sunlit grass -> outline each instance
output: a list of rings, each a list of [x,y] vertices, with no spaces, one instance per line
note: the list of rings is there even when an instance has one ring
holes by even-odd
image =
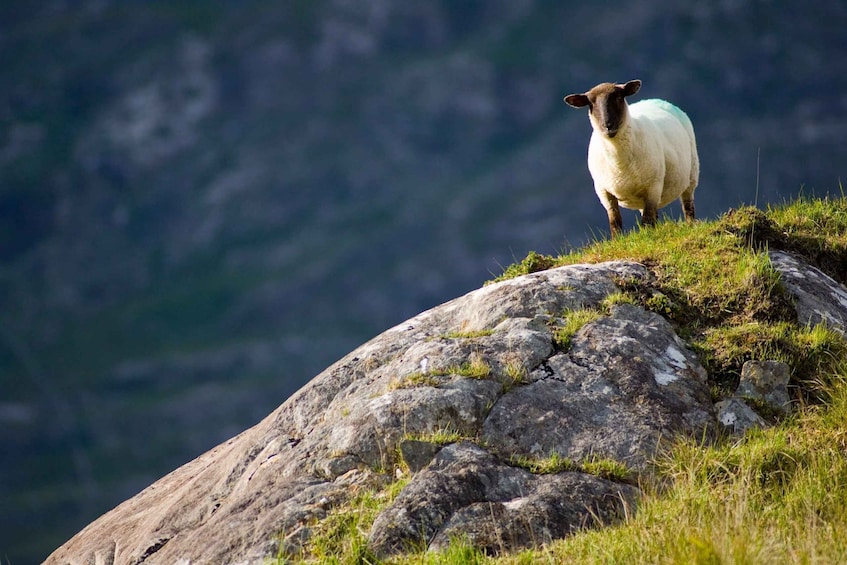
[[[362,489],[344,504],[330,511],[324,519],[312,525],[312,530],[308,543],[300,552],[296,561],[339,565],[373,563],[378,561],[367,546],[367,534],[377,515],[393,501],[408,481],[406,478],[393,482],[381,489],[370,490]],[[282,564],[292,562],[292,558],[281,551],[276,563]]]

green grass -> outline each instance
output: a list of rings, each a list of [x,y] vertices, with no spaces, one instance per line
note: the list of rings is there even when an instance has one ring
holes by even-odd
[[[554,334],[554,344],[561,350],[566,351],[570,349],[572,340],[578,331],[585,325],[602,317],[602,313],[598,311],[590,309],[577,309],[564,312],[561,323],[555,325]]]
[[[789,322],[780,321],[772,323],[752,322],[737,325],[708,328],[692,340],[691,344],[700,357],[702,363],[709,373],[713,386],[722,391],[724,396],[732,392],[744,362],[750,360],[775,360],[785,362],[792,369],[793,383],[802,389],[804,399],[814,401],[826,394],[826,384],[839,364],[847,357],[847,347],[839,334],[826,326],[800,327]]]
[[[472,339],[489,336],[493,334],[494,330],[488,329],[490,330],[460,331],[450,332],[439,337],[445,339]]]
[[[513,456],[509,462],[514,466],[523,468],[535,474],[553,474],[563,472],[580,472],[619,482],[631,482],[635,476],[634,472],[623,464],[613,459],[593,458],[582,461],[576,461],[553,452],[550,457],[538,459],[521,456]]]
[[[376,563],[377,559],[370,551],[367,544],[367,534],[377,515],[394,500],[408,481],[403,479],[392,482],[382,489],[372,490],[363,489],[345,503],[329,511],[326,518],[312,525],[312,531],[308,542],[300,552],[298,561],[304,561],[338,565]],[[281,564],[290,562],[283,554],[282,541],[280,554],[276,561]]]
[[[520,384],[525,384],[529,375],[529,371],[521,359],[516,355],[511,355],[506,360],[504,368],[506,375],[509,379],[505,384],[505,389],[510,390]]]
[[[443,369],[439,369],[431,370],[429,374],[437,376],[453,375],[478,379],[483,379],[487,377],[491,374],[491,368],[489,364],[479,352],[475,352],[470,355],[469,361],[460,365],[453,366]]]
[[[789,364],[800,410],[767,429],[754,431],[739,439],[723,438],[709,446],[681,439],[656,461],[655,474],[639,477],[644,494],[637,511],[618,526],[586,531],[541,547],[490,558],[459,540],[445,553],[414,553],[390,559],[385,563],[471,563],[512,564],[557,563],[763,563],[841,563],[847,561],[847,346],[843,337],[828,327],[799,327],[790,300],[765,252],[769,247],[795,251],[842,283],[847,280],[847,199],[797,200],[765,212],[751,208],[732,211],[716,221],[687,224],[665,222],[652,229],[638,229],[612,241],[598,241],[581,250],[555,258],[534,254],[507,269],[500,280],[561,265],[622,259],[639,261],[650,269],[656,284],[619,280],[620,292],[609,297],[598,310],[569,311],[554,324],[557,346],[565,350],[578,329],[604,315],[616,304],[637,304],[667,317],[708,368],[715,401],[733,390],[743,361],[773,359]],[[309,561],[324,563],[379,563],[366,550],[360,533],[378,513],[369,509],[334,539],[340,540],[329,546],[321,533],[313,542],[321,550],[302,555]],[[579,470],[621,481],[632,481],[630,472],[613,461],[575,462],[555,454],[547,459],[513,459],[511,463],[540,474]],[[339,513],[346,517],[363,503],[355,499]],[[454,372],[480,377],[483,363],[479,366]]]
[[[476,441],[476,439],[463,434],[456,429],[450,428],[442,428],[429,433],[413,434],[407,434],[403,437],[406,439],[426,442],[438,445],[445,445],[455,443],[466,440],[469,441]]]
[[[786,362],[792,369],[795,384],[802,385],[806,399],[813,399],[821,393],[816,383],[825,382],[833,361],[845,354],[842,342],[835,333],[824,328],[799,328],[791,301],[781,285],[779,274],[770,264],[766,251],[770,248],[786,249],[799,254],[838,280],[847,281],[847,198],[801,199],[763,211],[748,207],[731,211],[714,222],[685,223],[665,221],[654,228],[636,229],[619,238],[596,241],[585,248],[555,258],[531,253],[521,262],[507,268],[499,280],[558,266],[623,259],[640,262],[648,267],[655,278],[655,284],[645,285],[635,280],[618,281],[622,292],[608,298],[604,307],[623,302],[638,304],[668,318],[698,353],[712,380],[717,395],[726,395],[735,387],[743,362],[752,359],[772,358]],[[575,330],[556,330],[560,347],[566,348]],[[581,325],[578,315],[573,322],[577,330]]]

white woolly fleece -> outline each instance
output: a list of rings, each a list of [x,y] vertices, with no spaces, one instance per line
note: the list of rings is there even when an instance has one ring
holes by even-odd
[[[588,164],[598,197],[608,210],[609,205],[607,192],[617,198],[622,207],[644,211],[645,201],[654,201],[659,209],[678,198],[685,192],[696,187],[699,176],[699,164],[693,127],[689,118],[681,109],[666,101],[658,99],[647,99],[628,106],[628,117],[614,138],[609,138],[601,133],[592,120],[593,132],[589,143]]]

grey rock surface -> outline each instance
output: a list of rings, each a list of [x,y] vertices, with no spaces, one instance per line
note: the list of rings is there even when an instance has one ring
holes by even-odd
[[[526,547],[560,538],[577,529],[611,523],[634,509],[638,490],[632,486],[616,483],[583,473],[566,472],[550,475],[536,475],[525,470],[504,464],[489,452],[471,443],[461,442],[443,448],[428,467],[416,476],[389,508],[378,517],[370,533],[371,548],[379,554],[388,554],[426,545],[429,539],[431,549],[445,549],[453,538],[461,537],[492,554],[507,548]]]
[[[437,549],[458,533],[492,551],[554,539],[589,523],[592,511],[601,524],[619,517],[638,494],[632,487],[573,472],[539,476],[509,465],[513,458],[542,459],[554,454],[577,463],[598,457],[614,459],[635,470],[645,470],[662,440],[686,434],[711,436],[717,429],[704,369],[664,318],[627,304],[600,311],[604,298],[619,291],[618,281],[637,279],[648,285],[652,276],[642,264],[619,261],[557,268],[487,286],[414,317],[366,343],[324,371],[260,423],[168,475],[88,526],[48,558],[47,563],[259,563],[282,550],[295,552],[311,533],[311,525],[348,500],[353,492],[384,487],[405,469],[399,454],[409,457],[410,480],[393,504],[378,517],[370,536],[374,549],[387,555],[412,543],[429,543]],[[553,331],[567,310],[594,307],[601,315],[575,333],[568,351],[556,346]],[[446,433],[468,440],[437,450],[435,437]]]
[[[824,323],[843,334],[847,333],[847,288],[816,268],[809,265],[790,253],[782,251],[770,251],[769,255],[773,266],[781,273],[783,283],[795,299],[798,321],[802,325],[816,325]]]
[[[634,467],[643,467],[661,437],[714,428],[703,370],[665,320],[634,307],[620,307],[579,331],[569,352],[555,350],[552,325],[568,309],[597,307],[608,295],[618,292],[617,279],[650,279],[647,269],[631,262],[563,267],[487,286],[419,315],[371,340],[323,372],[262,422],[165,477],[91,524],[50,557],[47,563],[85,563],[98,559],[108,563],[173,563],[185,558],[194,563],[252,562],[277,553],[279,546],[295,549],[309,533],[308,525],[348,498],[351,488],[377,488],[394,479],[398,451],[413,458],[410,471],[419,470],[393,507],[380,517],[372,535],[375,546],[387,552],[402,546],[408,534],[390,516],[415,513],[403,506],[451,454],[457,459],[440,471],[443,498],[430,501],[411,529],[430,532],[439,547],[454,533],[464,532],[487,546],[508,547],[528,544],[518,525],[535,516],[539,525],[536,540],[557,538],[588,519],[573,508],[591,507],[610,519],[621,509],[614,505],[634,497],[632,487],[575,474],[538,477],[506,464],[511,456],[546,457],[554,453],[577,460],[591,456],[611,457]],[[470,446],[422,449],[428,435],[444,431],[479,440],[487,449]],[[507,522],[467,520],[482,511],[480,505],[495,504]],[[472,469],[463,467],[458,453],[476,460]],[[470,376],[466,369],[475,362],[486,369]],[[592,492],[586,501],[573,493]]]
[[[643,468],[662,439],[671,439],[681,433],[713,432],[714,420],[705,371],[692,353],[663,318],[634,306],[615,306],[611,314],[583,327],[574,338],[571,351],[556,353],[530,374],[530,384],[505,394],[491,411],[483,427],[483,441],[503,453],[546,458],[555,453],[578,460],[595,456],[613,458],[635,468]]]
[[[768,408],[780,414],[788,414],[792,408],[791,401],[788,391],[788,385],[791,374],[790,366],[778,361],[746,361],[742,367],[740,381],[734,395],[744,398],[748,398],[763,402]]]
[[[751,408],[747,404],[743,399],[736,397],[731,398],[715,403],[715,409],[717,410],[718,420],[723,430],[733,435],[742,435],[747,431],[753,428],[765,428],[767,424],[762,417]]]

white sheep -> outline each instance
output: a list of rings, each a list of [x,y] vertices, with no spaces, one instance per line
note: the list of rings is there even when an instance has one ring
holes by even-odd
[[[692,123],[686,114],[672,103],[658,99],[643,100],[629,106],[624,98],[639,92],[641,80],[633,80],[624,84],[602,83],[583,94],[572,94],[564,98],[566,103],[577,108],[588,106],[590,121],[593,129],[588,152],[588,166],[594,181],[596,194],[607,211],[612,236],[619,234],[623,228],[619,206],[640,210],[642,226],[656,224],[658,209],[680,197],[685,220],[695,220],[695,210],[693,197],[699,176],[699,161]]]

